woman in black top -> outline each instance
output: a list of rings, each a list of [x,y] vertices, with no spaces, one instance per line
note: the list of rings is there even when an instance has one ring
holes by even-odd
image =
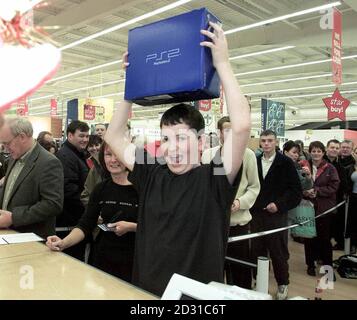
[[[131,184],[127,179],[128,172],[121,162],[119,162],[105,142],[100,149],[99,160],[105,170],[110,173],[110,178],[96,185],[90,197],[87,210],[80,220],[77,226],[63,240],[56,236],[48,236],[46,245],[53,251],[61,251],[78,243],[90,236],[97,225],[97,221],[99,216],[103,217],[103,222],[110,231],[105,231],[101,230],[95,241],[91,254],[90,262],[93,266],[127,281],[131,281],[135,241],[135,237],[138,207],[138,197],[137,193]]]

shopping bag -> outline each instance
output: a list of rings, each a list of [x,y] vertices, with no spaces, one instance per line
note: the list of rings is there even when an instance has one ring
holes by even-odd
[[[342,255],[336,262],[337,266],[338,264],[337,271],[342,278],[353,279],[357,279],[357,256],[355,255]]]
[[[302,224],[291,229],[291,235],[294,237],[311,238],[316,237],[315,214],[314,205],[308,200],[303,199],[297,207],[288,211],[290,212],[288,213],[290,225],[295,224]]]

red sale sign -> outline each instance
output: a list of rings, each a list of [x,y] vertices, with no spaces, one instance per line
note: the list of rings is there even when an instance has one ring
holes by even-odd
[[[332,119],[337,118],[343,121],[346,121],[346,110],[351,102],[349,100],[342,97],[338,89],[336,89],[333,94],[332,97],[326,98],[323,99],[323,101],[328,110],[328,121]]]
[[[199,110],[202,111],[207,111],[211,110],[212,105],[212,101],[210,100],[200,100],[199,103]]]
[[[54,116],[58,115],[57,114],[57,100],[55,99],[51,99],[50,102],[50,106],[51,108],[50,113],[51,117]]]
[[[17,116],[27,116],[28,114],[28,106],[26,98],[22,98],[24,99],[19,100],[17,104],[16,112]]]
[[[341,12],[334,8],[333,13],[333,20],[332,43],[332,67],[333,81],[336,85],[340,85],[342,82],[342,62],[341,58],[342,52],[342,16]]]

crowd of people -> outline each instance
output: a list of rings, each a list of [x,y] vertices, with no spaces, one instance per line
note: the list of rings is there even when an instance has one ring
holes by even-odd
[[[304,200],[311,202],[317,216],[350,196],[347,229],[344,228],[344,208],[316,220],[316,237],[303,239],[308,275],[314,275],[317,261],[332,267],[332,237],[336,249],[342,249],[345,236],[350,238],[356,247],[357,166],[352,141],[329,140],[326,147],[319,141],[311,142],[307,153],[300,141],[287,141],[281,152],[277,150],[278,140],[274,131],[266,130],[260,134],[261,151],[258,156],[247,147],[251,127],[249,106],[230,67],[227,43],[222,29],[217,24],[211,24],[214,32],[201,30],[211,41],[200,43],[212,50],[213,62],[225,91],[228,115],[218,121],[219,145],[210,149],[212,143],[205,143],[205,124],[201,113],[193,107],[185,104],[176,105],[164,112],[160,121],[161,135],[159,151],[151,155],[148,148],[138,148],[132,141],[128,119],[131,102],[123,101],[115,112],[108,128],[102,124],[97,125],[91,136],[89,125],[76,119],[66,127],[66,140],[58,147],[49,131],[41,132],[35,140],[31,123],[25,118],[6,119],[0,130],[0,139],[7,154],[1,158],[0,228],[10,228],[22,232],[34,232],[47,240],[46,244],[52,251],[62,251],[78,259],[158,295],[162,294],[173,273],[178,273],[202,282],[218,281],[250,289],[254,287],[255,269],[225,259],[226,255],[239,260],[256,262],[258,256],[270,256],[278,288],[276,299],[287,299],[289,280],[288,230],[250,240],[228,243],[228,237],[263,231],[287,226],[289,212]]]

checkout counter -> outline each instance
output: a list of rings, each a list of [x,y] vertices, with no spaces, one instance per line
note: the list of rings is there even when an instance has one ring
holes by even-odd
[[[60,252],[53,252],[42,243],[38,242],[26,242],[28,243],[8,244],[0,245],[0,300],[14,299],[16,300],[23,299],[72,300],[150,300],[159,298],[143,290],[69,256]],[[6,230],[0,230],[0,236],[5,234],[14,233],[14,231]]]

